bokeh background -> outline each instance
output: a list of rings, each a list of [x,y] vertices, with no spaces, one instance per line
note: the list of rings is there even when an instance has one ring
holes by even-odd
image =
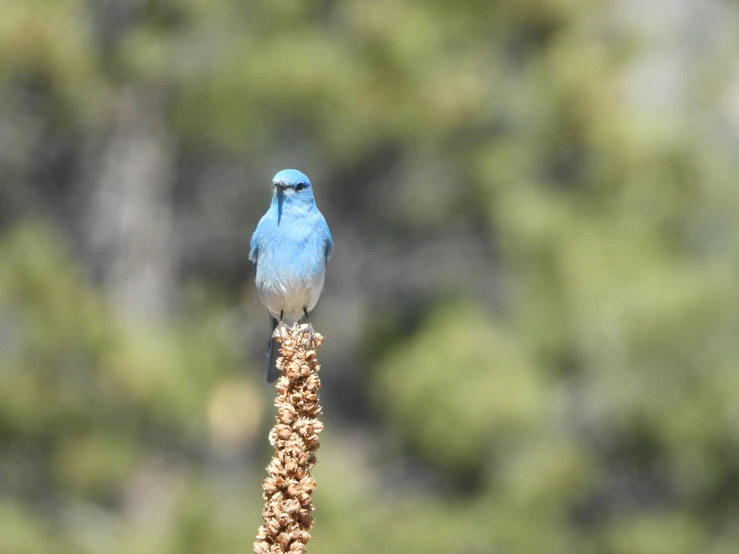
[[[269,202],[273,173],[292,166],[309,174],[337,245],[314,321],[326,338],[321,354],[326,429],[317,467],[316,525],[309,551],[325,554],[397,552],[480,554],[736,554],[739,542],[739,6],[728,0],[346,0],[261,0],[4,0],[0,6],[0,554],[229,554],[250,551],[259,523],[274,391],[262,381],[268,319],[256,296],[247,255],[250,235]]]

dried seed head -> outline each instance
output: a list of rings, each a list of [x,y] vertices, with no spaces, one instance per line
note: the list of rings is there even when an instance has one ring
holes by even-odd
[[[317,485],[310,472],[316,461],[315,451],[320,446],[319,435],[324,425],[316,419],[321,412],[317,393],[321,386],[317,372],[320,368],[316,356],[316,351],[323,341],[323,337],[317,333],[312,341],[308,325],[295,325],[289,329],[276,330],[274,336],[281,345],[277,367],[283,372],[276,384],[277,396],[274,404],[277,410],[276,423],[269,435],[270,442],[275,448],[275,454],[267,469],[269,476],[263,481],[263,495],[265,506],[262,514],[265,524],[259,528],[254,548],[255,554],[306,554],[306,544],[310,539],[309,529],[314,525],[311,513],[314,508],[311,496]]]

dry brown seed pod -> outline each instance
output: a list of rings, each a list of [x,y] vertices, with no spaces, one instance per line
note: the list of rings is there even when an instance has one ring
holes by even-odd
[[[270,495],[277,491],[277,486],[276,481],[273,477],[269,477],[264,480],[263,485],[263,489],[265,493]]]
[[[310,494],[315,491],[316,485],[316,481],[312,476],[308,475],[300,480],[299,484],[302,490]]]
[[[277,521],[280,527],[281,528],[285,528],[289,524],[291,520],[290,515],[284,512],[280,512],[277,516]]]
[[[277,540],[278,544],[285,550],[287,550],[289,546],[290,542],[290,536],[286,533],[283,532],[278,535]]]
[[[292,430],[290,426],[281,424],[275,427],[277,436],[281,439],[285,440],[289,439],[292,433]]]
[[[267,532],[271,537],[275,537],[280,531],[280,526],[277,519],[270,519],[266,521],[265,528]]]
[[[290,499],[292,500],[288,500],[285,504],[285,511],[289,514],[296,514],[299,510],[301,506],[299,501],[295,499]]]

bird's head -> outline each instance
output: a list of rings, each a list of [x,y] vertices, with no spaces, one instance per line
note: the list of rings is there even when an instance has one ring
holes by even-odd
[[[313,195],[310,181],[306,175],[299,171],[294,169],[286,169],[277,173],[274,177],[272,182],[276,195],[281,196],[288,201],[294,201],[313,202]]]

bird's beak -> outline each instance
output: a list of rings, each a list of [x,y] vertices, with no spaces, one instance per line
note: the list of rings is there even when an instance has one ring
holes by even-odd
[[[285,184],[281,183],[273,183],[274,188],[278,190],[283,191],[287,189],[288,188]]]

